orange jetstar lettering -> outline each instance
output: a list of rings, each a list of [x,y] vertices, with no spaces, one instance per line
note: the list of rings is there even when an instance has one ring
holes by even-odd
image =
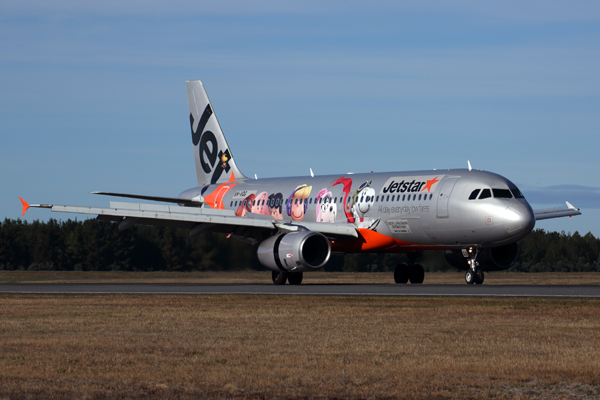
[[[426,184],[421,191],[421,192],[425,190],[426,189],[428,190],[428,194],[429,193],[432,187],[435,183],[439,182],[440,181],[436,179],[439,178],[436,176],[435,178],[431,180],[427,180],[426,183]]]

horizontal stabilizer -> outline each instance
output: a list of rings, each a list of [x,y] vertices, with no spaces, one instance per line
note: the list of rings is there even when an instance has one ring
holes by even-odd
[[[110,196],[131,198],[138,199],[163,202],[172,203],[189,206],[198,206],[202,205],[204,201],[201,195],[196,198],[192,199],[187,199],[167,197],[154,196],[142,195],[130,194],[107,192],[92,192],[92,194],[97,194]]]

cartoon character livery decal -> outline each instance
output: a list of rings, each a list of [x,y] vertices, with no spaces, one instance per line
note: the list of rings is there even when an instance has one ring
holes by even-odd
[[[343,202],[343,209],[346,216],[347,222],[352,223],[354,222],[354,218],[351,211],[351,206],[348,200],[348,197],[350,193],[352,185],[352,179],[348,178],[341,177],[334,181],[333,181],[329,187],[331,188],[337,185],[343,185],[343,191],[344,195]]]
[[[361,228],[376,230],[381,218],[374,219],[370,218],[366,218],[367,213],[374,207],[376,191],[370,186],[373,181],[366,181],[359,186],[355,191],[352,197],[351,208],[355,223]]]
[[[283,220],[282,209],[283,201],[283,197],[282,193],[277,193],[269,195],[268,200],[269,215],[273,217],[278,220]]]
[[[327,188],[323,188],[318,194],[316,198],[315,209],[316,207],[316,222],[334,223],[336,218],[337,212],[337,204],[333,201],[333,197],[332,192],[327,190]]]
[[[286,211],[287,215],[291,217],[293,221],[302,221],[308,207],[308,198],[310,194],[312,187],[305,184],[299,186],[294,190],[290,196],[286,205]]]

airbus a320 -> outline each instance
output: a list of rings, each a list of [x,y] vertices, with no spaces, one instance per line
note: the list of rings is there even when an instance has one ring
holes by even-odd
[[[417,262],[424,250],[442,250],[450,264],[465,271],[465,281],[469,284],[482,284],[485,271],[505,270],[515,264],[518,254],[518,241],[532,231],[537,220],[578,215],[580,211],[567,202],[567,208],[533,210],[516,185],[504,177],[494,173],[468,168],[460,169],[312,176],[295,177],[252,179],[244,175],[238,167],[215,115],[203,85],[199,80],[186,82],[192,140],[197,178],[197,186],[184,191],[177,197],[164,197],[108,192],[93,192],[98,194],[160,202],[169,204],[110,202],[109,208],[38,204],[29,205],[22,198],[23,214],[30,207],[48,208],[56,212],[95,214],[98,220],[118,222],[121,230],[135,224],[159,225],[190,230],[191,236],[207,231],[222,232],[256,245],[259,262],[272,271],[272,279],[275,284],[301,284],[304,272],[322,269],[334,253],[407,253],[409,263],[399,263],[394,272],[394,282],[420,284],[424,279],[424,268]]]

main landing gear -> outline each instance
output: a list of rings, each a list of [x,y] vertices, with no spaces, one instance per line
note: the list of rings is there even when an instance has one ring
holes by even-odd
[[[302,281],[303,277],[303,272],[294,272],[276,271],[272,271],[272,280],[275,285],[284,285],[288,281],[292,285],[300,285]]]
[[[419,284],[423,283],[424,277],[424,271],[423,267],[419,264],[415,263],[416,259],[423,254],[419,252],[414,252],[409,254],[409,263],[400,263],[395,269],[394,273],[394,277],[395,283],[400,284],[405,284],[409,281],[413,284]]]
[[[467,284],[482,284],[484,281],[484,273],[476,259],[480,248],[474,247],[470,247],[462,250],[463,257],[467,259],[466,261],[469,268],[465,274],[465,280]]]

